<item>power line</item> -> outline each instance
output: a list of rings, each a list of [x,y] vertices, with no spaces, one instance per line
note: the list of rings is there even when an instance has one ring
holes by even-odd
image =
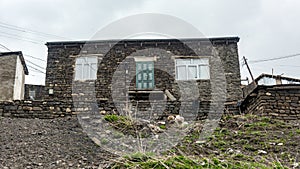
[[[36,59],[44,62],[48,62],[47,61],[36,57],[29,55],[25,54],[23,55],[34,59]]]
[[[2,34],[12,36],[21,38],[29,40],[38,42],[42,42],[42,43],[44,42],[37,39],[34,39],[25,37],[15,34],[5,32],[1,31],[0,32]]]
[[[278,65],[276,66],[285,67],[300,67],[300,66],[292,65]]]
[[[31,68],[29,68],[29,70],[34,72],[37,73],[41,73],[41,72]]]
[[[11,50],[5,46],[1,44],[0,45],[1,47],[11,52]]]
[[[23,55],[34,59],[36,59],[44,62],[48,62],[47,61],[33,56],[26,54]],[[9,49],[9,48],[2,44],[0,44],[0,48],[1,47],[11,52],[12,50]]]
[[[46,73],[32,66],[28,65],[27,66],[41,73],[46,74]]]
[[[287,56],[276,57],[268,59],[263,59],[259,60],[249,61],[251,63],[257,63],[271,61],[283,59],[290,58],[298,56],[300,56],[300,53],[296,53],[298,54],[286,55]]]
[[[63,39],[70,39],[68,38],[52,34],[42,32],[34,30],[28,29],[21,27],[9,24],[2,22],[0,22],[0,27],[7,28],[5,29],[10,29],[16,31],[17,31],[25,33],[29,33],[39,35],[45,37],[53,37]]]
[[[38,65],[28,60],[25,61],[28,62],[33,65],[43,70],[45,70],[45,68]]]
[[[24,39],[11,36],[4,35],[0,35],[0,37],[4,37],[18,40],[25,41],[35,44],[42,45],[43,45],[45,44],[37,42],[30,40]]]

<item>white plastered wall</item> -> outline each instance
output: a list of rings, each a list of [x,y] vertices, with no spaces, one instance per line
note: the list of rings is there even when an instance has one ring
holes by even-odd
[[[20,57],[17,57],[16,65],[15,78],[14,87],[13,100],[20,100],[24,99],[24,84],[25,76],[23,66],[21,62]]]

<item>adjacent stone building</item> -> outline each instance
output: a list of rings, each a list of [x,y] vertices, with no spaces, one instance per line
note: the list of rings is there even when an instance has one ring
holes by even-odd
[[[23,57],[22,52],[3,52],[1,53],[0,54],[0,62],[1,66],[0,71],[0,101],[19,100],[25,99],[24,98],[24,87],[25,75],[28,75],[28,70],[26,66],[25,61]]]
[[[46,44],[48,48],[48,56],[45,89],[45,99],[53,101],[64,101],[74,105],[83,104],[90,101],[96,103],[100,110],[113,111],[123,111],[117,108],[123,104],[131,103],[131,108],[141,106],[140,110],[151,109],[155,111],[155,107],[168,113],[177,113],[185,107],[187,108],[182,113],[197,110],[201,115],[205,115],[210,111],[217,111],[218,108],[212,109],[211,106],[218,107],[217,104],[226,102],[235,104],[242,96],[240,85],[240,73],[237,41],[239,41],[239,37],[221,37],[223,38],[195,39],[150,39],[114,40],[86,41],[56,42],[49,42]]]
[[[244,100],[241,105],[241,109],[243,113],[251,113],[259,115],[267,116],[279,119],[288,120],[300,120],[300,79],[292,78],[276,75],[262,74],[253,82],[244,88],[243,89]]]

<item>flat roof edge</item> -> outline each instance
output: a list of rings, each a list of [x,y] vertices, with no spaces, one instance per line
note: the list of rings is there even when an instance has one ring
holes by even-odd
[[[80,45],[92,43],[116,43],[121,41],[128,42],[161,42],[176,41],[180,40],[181,41],[209,41],[213,42],[218,41],[232,41],[239,42],[240,38],[237,36],[234,36],[230,37],[219,37],[201,38],[188,38],[170,39],[116,39],[98,40],[91,40],[73,41],[59,41],[47,42],[45,45],[49,46],[54,45],[72,45],[76,44]]]

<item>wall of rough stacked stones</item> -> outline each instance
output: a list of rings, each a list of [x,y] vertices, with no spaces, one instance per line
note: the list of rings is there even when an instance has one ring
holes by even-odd
[[[183,92],[190,92],[191,98],[198,100],[199,114],[207,114],[210,109],[213,98],[225,98],[226,101],[231,102],[241,100],[240,75],[237,43],[240,38],[232,37],[227,38],[197,39],[184,40],[182,41],[176,40],[143,40],[113,41],[66,42],[55,42],[47,43],[48,49],[48,61],[46,81],[46,92],[45,99],[57,101],[62,100],[70,103],[83,104],[78,101],[95,100],[101,110],[102,103],[106,103],[104,108],[109,109],[116,110],[116,104],[123,104],[129,92],[135,90],[135,72],[136,68],[134,57],[155,57],[154,68],[154,72],[155,90],[164,92],[167,90],[175,97],[177,102],[186,101],[186,99],[182,99]],[[196,80],[196,87],[199,93],[186,90],[180,90],[180,86],[187,82],[180,82],[175,79],[175,61],[174,56],[178,57],[195,56],[208,57],[210,61],[210,73],[211,79],[214,79],[214,84],[209,80]],[[97,80],[93,82],[82,82],[78,81],[74,83],[74,67],[76,58],[83,56],[92,56],[98,56],[98,65]],[[175,104],[168,101],[169,110],[176,112],[181,104]],[[225,93],[220,92],[222,87],[226,89]],[[49,94],[48,90],[53,90],[54,94]],[[224,84],[221,87],[217,84]],[[221,73],[224,77],[222,79]]]
[[[61,101],[41,101],[21,100],[17,100],[13,101],[4,101],[0,102],[0,116],[8,117],[21,118],[51,118],[62,117],[70,115],[75,112],[73,111],[72,110],[72,105],[65,103],[67,102]]]
[[[190,113],[197,109],[197,118],[205,118],[210,112],[221,114],[219,108],[226,101],[234,105],[241,97],[239,62],[237,44],[240,38],[234,37],[226,38],[197,39],[177,40],[141,40],[109,41],[55,42],[47,43],[48,51],[48,55],[44,101],[17,101],[0,103],[0,113],[5,116],[20,117],[28,116],[33,118],[37,117],[48,118],[57,117],[84,111],[116,113],[122,113],[124,107],[129,106],[133,112],[138,109],[146,113],[140,116],[148,115],[149,111],[161,117],[159,114],[179,114],[180,110],[185,112],[184,116],[190,116],[187,118],[194,118],[196,114]],[[155,92],[161,92],[164,99],[160,100],[153,100],[149,99],[144,101],[136,100],[128,91],[135,91],[135,73],[136,69],[135,61],[135,57],[150,57],[155,58],[154,65],[154,70]],[[210,73],[210,80],[184,81],[179,81],[175,80],[175,57],[196,57],[209,57]],[[98,61],[97,80],[81,81],[74,81],[75,67],[76,58],[83,56],[92,56],[98,56]],[[174,96],[175,100],[167,99],[164,94],[167,90]],[[231,108],[229,109],[238,113],[238,108]]]
[[[243,113],[252,113],[260,115],[267,116],[279,119],[288,120],[295,120],[300,119],[300,85],[277,85],[273,86],[258,86],[245,100],[242,104],[241,108]]]

